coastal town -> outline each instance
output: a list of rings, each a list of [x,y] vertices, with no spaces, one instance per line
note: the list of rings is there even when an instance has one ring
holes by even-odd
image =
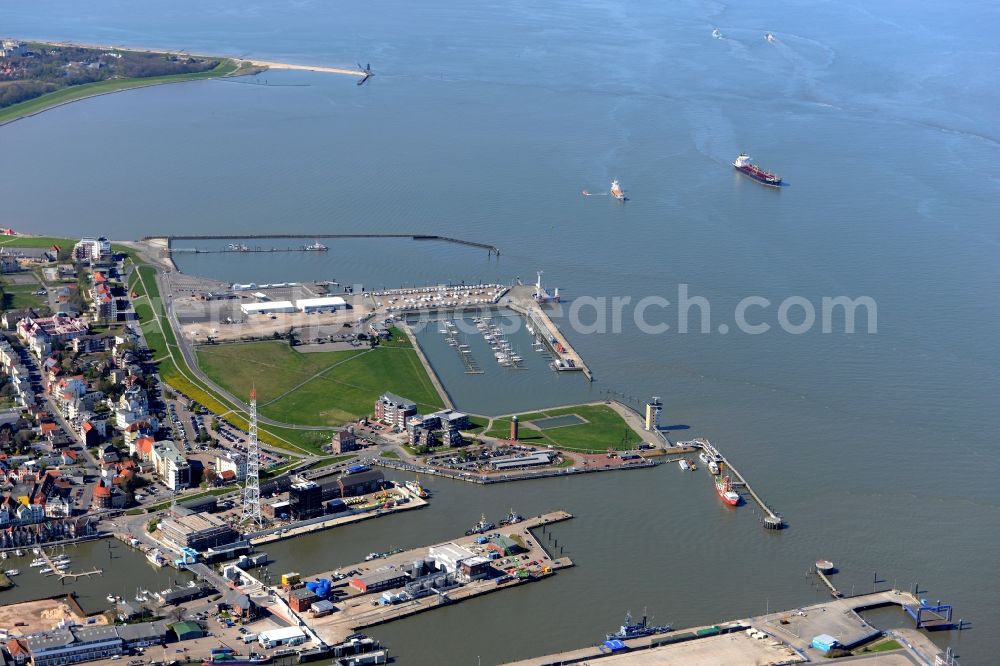
[[[165,369],[165,361],[186,364],[188,343],[213,352],[219,342],[201,338],[191,323],[175,331],[163,303],[152,303],[153,281],[178,291],[167,297],[174,304],[190,302],[197,279],[179,274],[153,245],[118,245],[101,236],[63,244],[24,237],[20,246],[0,246],[5,286],[31,305],[3,311],[0,458],[5,493],[0,505],[0,551],[6,564],[0,585],[19,588],[38,575],[68,581],[108,573],[73,561],[73,544],[109,538],[143,557],[151,566],[193,575],[185,584],[130,595],[109,594],[105,611],[83,611],[73,594],[14,603],[19,618],[1,627],[9,660],[43,666],[129,658],[131,663],[263,664],[283,660],[334,660],[340,664],[375,664],[389,661],[388,647],[359,632],[372,626],[546,578],[575,563],[550,540],[549,527],[573,517],[555,507],[544,515],[486,517],[446,542],[383,552],[326,571],[269,573],[268,544],[434,505],[428,480],[440,477],[482,485],[652,468],[671,461],[692,472],[701,463],[717,480],[721,500],[758,506],[763,527],[781,529],[785,524],[723,455],[706,440],[671,441],[660,425],[661,399],[649,398],[641,411],[611,400],[496,418],[459,412],[420,351],[427,386],[415,400],[384,389],[363,409],[317,439],[281,446],[271,420],[260,421],[257,378],[246,388],[246,401],[234,402],[224,386]],[[302,285],[219,285],[200,301],[236,304],[244,319],[228,327],[265,326],[279,316],[305,315],[311,329],[270,344],[379,353],[401,343],[413,349],[405,312],[442,312],[513,306],[532,322],[540,348],[553,358],[552,369],[587,366],[544,314],[543,305],[557,300],[544,289],[540,273],[536,285],[480,285],[380,292],[281,298]],[[809,660],[812,654],[863,654],[873,645],[894,648],[904,663],[920,663],[933,647],[919,632],[887,635],[868,626],[862,634],[834,624],[815,623],[811,642],[780,630],[773,617],[757,617],[684,632],[629,621],[596,648],[524,663],[620,662],[620,654],[657,654],[658,663],[716,663],[734,649],[778,664]],[[896,590],[848,607],[895,605],[915,616],[916,628],[955,626],[950,609]],[[501,329],[476,317],[477,335],[497,338],[498,359],[515,357]],[[837,600],[845,598],[828,577],[833,564],[816,569]],[[145,656],[156,646],[169,646],[175,658]],[[723,635],[738,637],[742,648],[717,643]],[[446,340],[460,339],[447,325],[440,325]],[[161,341],[176,340],[176,354]]]

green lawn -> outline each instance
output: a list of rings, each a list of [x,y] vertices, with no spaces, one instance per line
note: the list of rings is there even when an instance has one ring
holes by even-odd
[[[638,434],[627,425],[625,421],[616,411],[604,405],[582,405],[548,410],[518,415],[521,425],[519,431],[519,440],[535,445],[551,445],[557,448],[593,453],[600,453],[609,449],[634,448],[641,440]],[[530,421],[570,414],[576,414],[588,423],[538,430],[528,427]],[[511,418],[499,418],[494,420],[493,426],[485,435],[505,439],[509,436]],[[627,444],[623,447],[623,439],[627,433]]]
[[[64,88],[5,108],[0,111],[0,125],[27,115],[34,114],[57,105],[74,101],[91,96],[146,86],[211,78],[228,75],[238,70],[235,62],[229,59],[222,59],[216,68],[203,72],[153,77],[137,78],[113,79]]]
[[[235,405],[224,400],[192,375],[186,367],[179,368],[177,362],[184,364],[173,331],[165,314],[155,281],[155,268],[148,266],[140,266],[129,276],[129,290],[136,292],[134,307],[147,343],[157,364],[161,379],[175,389],[203,405],[213,413],[223,415],[237,427],[246,431],[248,424],[242,405]],[[318,453],[322,444],[330,440],[331,432],[303,431],[267,426],[259,428],[259,437],[262,442],[288,450],[296,449]],[[163,332],[156,323],[158,317],[163,327]]]
[[[299,353],[283,341],[254,342],[200,347],[197,352],[200,368],[216,383],[237,395],[256,385],[261,415],[283,422],[306,425],[335,426],[372,413],[375,401],[381,393],[389,391],[413,400],[421,411],[433,411],[444,406],[405,333],[395,329],[392,341],[373,350],[365,349],[331,352]]]
[[[40,308],[48,305],[47,297],[35,295],[35,293],[41,286],[36,283],[14,285],[16,284],[4,284],[3,289],[5,296],[4,300],[0,305],[0,310],[11,309],[36,308]]]
[[[891,651],[901,649],[902,645],[897,641],[892,639],[888,639],[861,648],[855,651],[855,654],[861,654],[881,652]]]

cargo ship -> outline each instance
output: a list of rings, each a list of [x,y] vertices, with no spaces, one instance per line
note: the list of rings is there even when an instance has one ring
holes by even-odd
[[[606,634],[606,640],[624,640],[648,636],[659,633],[669,632],[673,628],[669,625],[655,626],[649,624],[645,615],[640,622],[634,622],[630,612],[626,612],[624,622],[617,632]]]
[[[741,499],[739,494],[732,489],[732,484],[730,476],[716,476],[716,489],[719,496],[725,503],[734,506],[738,505]]]
[[[622,201],[626,200],[625,194],[618,180],[613,180],[611,184],[610,192],[611,196],[617,199]]]
[[[765,185],[773,187],[780,187],[782,184],[782,179],[776,175],[761,168],[751,163],[751,158],[746,153],[740,153],[732,165],[739,171],[759,182]]]

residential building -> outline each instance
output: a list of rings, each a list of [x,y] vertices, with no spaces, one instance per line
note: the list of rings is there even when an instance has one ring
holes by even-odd
[[[186,489],[191,483],[191,469],[184,455],[172,441],[166,440],[156,443],[153,447],[151,459],[155,472],[166,486],[172,490]]]
[[[247,458],[242,454],[228,450],[224,455],[217,455],[216,460],[215,472],[221,476],[230,471],[234,474],[233,480],[240,482],[245,481],[247,474]]]
[[[375,403],[375,413],[376,419],[400,431],[404,429],[409,417],[414,416],[417,412],[415,403],[394,394],[386,392]]]
[[[100,237],[96,239],[92,238],[84,238],[75,245],[73,249],[73,256],[76,261],[87,263],[93,266],[98,265],[108,265],[112,262],[113,256],[111,243],[106,237]]]
[[[123,508],[127,500],[125,493],[111,483],[100,479],[95,486],[93,491],[92,508],[96,510],[107,510]]]
[[[331,453],[336,454],[341,454],[353,451],[358,449],[356,434],[349,430],[344,430],[335,434],[331,443]]]
[[[95,321],[107,321],[112,322],[117,321],[118,314],[116,300],[112,293],[110,284],[106,272],[94,271],[91,292],[91,298]]]
[[[17,335],[32,352],[40,359],[48,355],[56,344],[63,344],[73,339],[87,334],[89,329],[87,323],[78,318],[58,316],[43,318],[26,318],[18,322],[16,329]]]

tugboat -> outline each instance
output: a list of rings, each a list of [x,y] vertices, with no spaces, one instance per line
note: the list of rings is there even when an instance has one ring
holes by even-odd
[[[477,534],[482,534],[496,528],[495,524],[486,520],[485,514],[482,514],[479,522],[470,529],[465,532],[465,536],[471,536]]]
[[[630,612],[626,612],[624,622],[617,632],[606,634],[606,640],[624,640],[637,638],[671,631],[672,627],[668,625],[659,626],[649,625],[645,614],[640,622],[634,622]]]
[[[512,509],[511,509],[508,515],[498,523],[502,526],[516,524],[524,520],[523,516],[517,513]]]
[[[708,464],[708,469],[710,473],[714,476],[718,476],[721,470],[717,462],[711,459]]]
[[[733,163],[734,168],[755,180],[765,185],[773,187],[781,187],[782,183],[782,179],[776,175],[761,168],[751,163],[751,158],[746,153],[740,153]]]
[[[740,503],[740,495],[732,489],[731,478],[728,475],[716,477],[716,487],[717,493],[722,500],[728,505],[735,506]]]
[[[626,197],[624,192],[620,185],[619,180],[613,180],[611,184],[610,192],[611,196],[618,200],[625,201]]]

